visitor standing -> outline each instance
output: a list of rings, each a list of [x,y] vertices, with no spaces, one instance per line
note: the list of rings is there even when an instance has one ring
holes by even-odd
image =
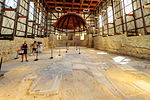
[[[34,43],[32,45],[32,54],[34,55],[36,53],[38,44],[37,43],[35,40]]]
[[[22,61],[20,62],[23,62],[24,56],[25,55],[26,62],[28,62],[27,57],[27,52],[28,46],[26,42],[26,41],[22,44],[21,49],[23,50],[22,57]]]
[[[42,42],[39,42],[40,52],[41,54],[43,50],[43,46]]]

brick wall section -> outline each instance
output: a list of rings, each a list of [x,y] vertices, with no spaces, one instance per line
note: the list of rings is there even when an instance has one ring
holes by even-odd
[[[16,51],[20,49],[21,46],[24,42],[26,40],[29,47],[28,52],[29,54],[31,52],[31,48],[30,45],[35,41],[39,41],[43,43],[43,48],[46,49],[49,47],[48,38],[34,38],[36,39],[29,38],[25,38],[15,37],[15,39],[10,41],[11,40],[0,40],[0,57],[4,56],[3,57],[3,60],[4,62],[14,58],[16,55],[17,54]]]
[[[137,36],[127,37],[125,36],[127,35],[116,35],[114,36],[104,37],[98,36],[94,38],[94,48],[104,50],[111,52],[116,53],[127,55],[141,58],[142,57],[150,58],[150,35]]]

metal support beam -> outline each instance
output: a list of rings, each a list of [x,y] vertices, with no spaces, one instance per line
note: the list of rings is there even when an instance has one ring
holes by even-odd
[[[119,3],[120,15],[122,26],[122,30],[124,35],[124,29],[125,31],[124,27],[123,14],[123,10],[121,10],[122,8],[121,3],[122,5],[121,0]]]
[[[47,16],[46,17],[46,21],[45,19],[46,23],[45,21],[46,27],[46,37],[48,37],[48,12],[46,12]]]
[[[123,6],[124,8],[123,9],[125,14],[124,18],[125,16],[125,22],[126,30],[126,34],[128,37],[128,31],[127,20],[126,16],[125,5],[124,0],[121,2],[123,2]]]
[[[16,37],[17,27],[17,26],[19,15],[20,2],[20,0],[17,1],[17,6],[15,18],[14,26],[13,35],[13,39],[15,35]]]
[[[114,5],[113,0],[111,0],[112,7],[113,17],[113,22],[114,30],[114,34],[116,34],[116,22],[115,24],[116,20],[115,22],[115,16]]]
[[[143,3],[143,0],[139,0],[140,4],[141,13],[142,17],[144,30],[145,34],[147,34],[146,24],[145,21],[144,14],[143,10],[144,12],[142,1]]]
[[[134,1],[132,0],[130,1],[132,1],[132,5],[133,13],[134,23],[136,35],[138,35],[137,31],[137,27],[135,15],[134,5]]]
[[[38,19],[37,24],[39,24],[39,13],[40,13],[40,8],[37,7],[37,9],[39,9],[39,12],[37,11],[36,17],[37,16],[37,19]],[[37,26],[37,37],[39,35],[39,26]],[[39,2],[38,2],[39,3]],[[40,4],[39,5],[40,5]]]
[[[1,32],[2,28],[3,20],[5,10],[5,6],[4,3],[5,5],[5,0],[3,0],[3,4],[1,4],[2,6],[0,19],[0,36],[2,33]]]
[[[36,17],[37,13],[37,2],[35,2],[34,5],[34,21],[32,25],[32,32],[33,38],[35,38],[35,34],[36,26],[35,27],[37,16]]]
[[[107,21],[107,35],[109,35],[109,30],[108,17],[108,13],[107,15],[108,11],[107,6],[108,2],[107,0],[105,7],[106,7],[106,11]]]
[[[30,8],[29,10],[30,6],[29,8],[30,4],[30,0],[28,0],[28,1],[27,5],[28,3],[27,10],[27,15],[25,16],[27,16],[26,20],[25,33],[25,38],[27,38],[28,28],[28,22],[29,16],[29,12]]]

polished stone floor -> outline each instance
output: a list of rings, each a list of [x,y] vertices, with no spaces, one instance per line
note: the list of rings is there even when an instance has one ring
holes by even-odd
[[[105,51],[97,50],[92,48],[80,47],[81,54],[79,54],[79,46],[76,51],[76,47],[69,47],[67,54],[65,48],[61,47],[60,52],[61,56],[59,56],[59,49],[57,48],[53,50],[54,54],[53,55],[54,59],[49,59],[51,55],[50,54],[50,50],[47,50],[40,54],[39,55],[39,60],[34,62],[35,56],[29,56],[29,62],[21,62],[21,58],[4,63],[2,67],[2,71],[7,71],[4,76],[0,78],[0,100],[150,100],[150,61],[136,58],[109,53]]]

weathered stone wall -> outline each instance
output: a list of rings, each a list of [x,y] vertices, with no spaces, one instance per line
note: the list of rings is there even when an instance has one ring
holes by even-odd
[[[49,39],[47,38],[37,38],[33,39],[29,38],[25,38],[15,37],[15,39],[11,41],[9,40],[0,40],[0,57],[3,57],[3,61],[7,61],[14,58],[16,56],[17,52],[17,50],[20,50],[21,46],[24,42],[26,39],[29,48],[28,49],[28,53],[30,53],[32,49],[31,49],[30,45],[35,41],[39,41],[43,43],[43,48],[46,49],[49,47]]]
[[[49,45],[50,49],[51,47],[55,48],[56,46],[56,36],[54,34],[50,34],[49,39]]]
[[[66,42],[69,46],[76,46],[74,45],[83,46],[87,46],[88,39],[86,38],[88,38],[86,35],[84,40],[80,40],[80,37],[79,36],[75,36],[74,35],[73,40],[68,40],[68,36],[62,36],[62,39],[60,40],[56,40],[56,45],[62,45],[66,46]]]
[[[88,40],[87,47],[91,48],[95,46],[94,45],[93,41],[94,43],[93,39],[92,34],[88,34],[87,37]]]
[[[125,35],[117,35],[113,36],[105,37],[98,36],[94,38],[94,48],[108,51],[110,52],[122,54],[136,57],[144,57],[149,58],[150,56],[150,37],[149,35],[137,36],[132,37],[128,37]]]

